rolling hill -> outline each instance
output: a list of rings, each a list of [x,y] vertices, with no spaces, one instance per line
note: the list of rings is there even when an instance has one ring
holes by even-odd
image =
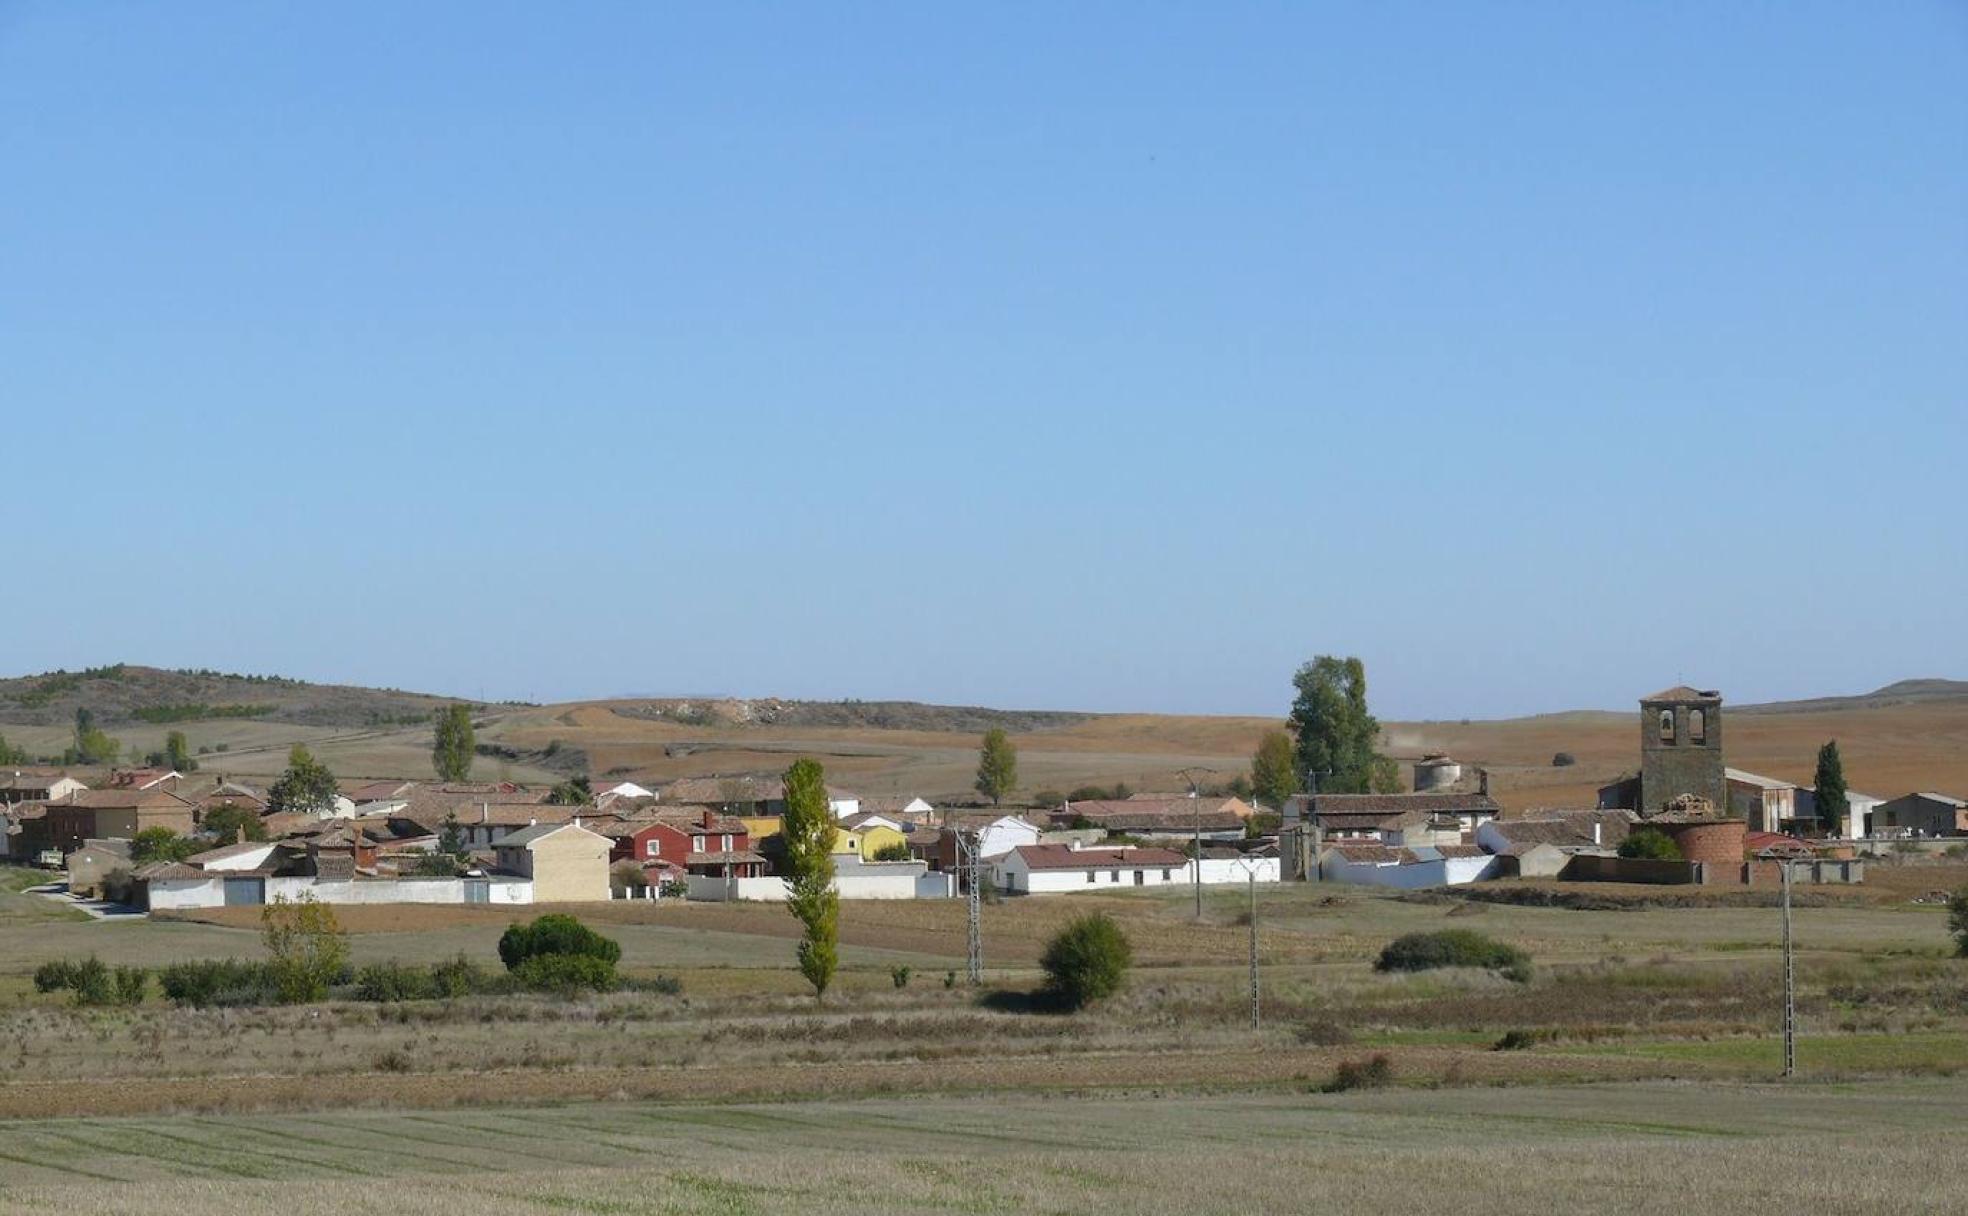
[[[1198,770],[1203,783],[1221,783],[1246,770],[1257,740],[1278,718],[1021,711],[886,701],[809,702],[769,699],[639,697],[548,705],[477,705],[482,755],[477,772],[525,781],[557,781],[579,757],[592,775],[662,782],[676,777],[772,773],[804,754],[823,760],[832,782],[869,795],[916,793],[943,801],[970,796],[979,734],[995,725],[1010,731],[1020,751],[1020,788],[1026,792],[1122,782],[1141,790],[1183,788],[1182,770]],[[183,729],[194,747],[213,749],[205,768],[251,778],[278,773],[290,744],[304,741],[344,779],[429,776],[430,712],[447,699],[425,694],[131,666],[0,680],[0,732],[37,755],[61,750],[76,707],[86,706],[127,745],[154,749],[168,729]],[[1728,763],[1784,779],[1808,782],[1819,744],[1837,738],[1853,788],[1888,797],[1914,789],[1968,790],[1968,681],[1906,680],[1863,695],[1728,707]],[[1591,805],[1596,787],[1635,768],[1638,749],[1637,712],[1571,711],[1489,722],[1385,722],[1383,747],[1404,761],[1437,750],[1491,770],[1495,794],[1510,809]],[[1576,764],[1553,766],[1558,752],[1570,753]]]

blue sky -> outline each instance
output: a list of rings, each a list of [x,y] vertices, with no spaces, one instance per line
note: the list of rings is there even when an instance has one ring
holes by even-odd
[[[1012,706],[1283,713],[1295,664],[1319,652],[1360,654],[1383,717],[1476,717],[1608,705],[1686,678],[1746,700],[1860,690],[1906,676],[1968,673],[1968,8],[1958,4],[931,6],[0,3],[0,383],[7,539],[32,581],[0,609],[0,671],[137,660],[530,699],[650,692],[919,699]]]

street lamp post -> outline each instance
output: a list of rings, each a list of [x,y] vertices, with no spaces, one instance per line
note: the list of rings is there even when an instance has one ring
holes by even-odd
[[[1201,839],[1199,793],[1196,775],[1202,773],[1213,773],[1212,768],[1188,767],[1176,771],[1187,780],[1192,811],[1193,837],[1191,865],[1194,897],[1194,915],[1197,920],[1202,918],[1201,867],[1202,856]]]

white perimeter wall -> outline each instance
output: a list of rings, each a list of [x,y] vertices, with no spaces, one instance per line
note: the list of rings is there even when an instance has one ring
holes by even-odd
[[[733,900],[783,902],[788,896],[787,880],[776,876],[726,879],[722,877],[691,875],[686,878],[690,900],[719,902]],[[918,898],[918,880],[941,877],[937,875],[919,875],[911,870],[902,873],[838,875],[832,884],[842,899],[909,899]]]
[[[386,879],[320,882],[310,877],[270,877],[265,880],[265,897],[268,903],[281,896],[293,901],[310,894],[319,902],[333,904],[464,904],[464,879]],[[153,910],[217,907],[225,905],[223,877],[200,881],[152,881],[149,885],[149,907]],[[490,904],[507,906],[533,903],[531,882],[493,880],[488,887]]]
[[[1452,858],[1406,865],[1381,865],[1349,863],[1333,853],[1322,862],[1321,872],[1323,880],[1364,885],[1375,885],[1409,890],[1448,885],[1458,885],[1493,877],[1499,872],[1502,863],[1498,857]]]

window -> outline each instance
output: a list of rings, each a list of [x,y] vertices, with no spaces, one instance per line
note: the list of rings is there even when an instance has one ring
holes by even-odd
[[[646,841],[645,848],[645,855],[651,857],[660,857],[660,840],[653,837]]]
[[[732,847],[732,836],[729,834],[724,834],[722,837],[721,849],[725,851],[731,851]]]
[[[1097,875],[1095,871],[1090,870],[1086,872],[1086,881],[1089,883],[1093,883],[1097,881]]]
[[[1705,744],[1705,712],[1700,709],[1692,709],[1689,714],[1689,737],[1692,744]]]
[[[1674,711],[1670,709],[1662,709],[1659,714],[1659,741],[1672,744],[1675,740],[1675,730]]]
[[[1163,881],[1170,881],[1172,876],[1171,869],[1165,868],[1161,871]]]
[[[702,835],[692,836],[691,851],[694,853],[700,853],[704,851],[704,843],[705,839]]]
[[[1115,883],[1120,883],[1120,870],[1114,870],[1110,872],[1110,882]]]

